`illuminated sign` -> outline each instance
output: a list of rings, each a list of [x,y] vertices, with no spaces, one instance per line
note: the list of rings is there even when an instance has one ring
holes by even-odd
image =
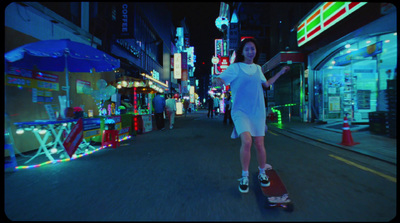
[[[317,9],[310,13],[308,17],[299,23],[297,30],[297,42],[299,47],[303,45],[311,40],[329,28],[349,15],[367,3],[368,2],[323,2]]]
[[[176,37],[178,37],[176,44],[177,49],[178,47],[178,52],[181,52],[184,45],[184,32],[183,27],[177,27],[176,30]]]
[[[147,74],[143,73],[141,73],[142,76],[161,85],[167,88],[168,88],[168,84],[166,83],[164,83],[158,80]],[[139,86],[134,86],[136,87],[140,86],[138,85]]]
[[[159,72],[157,72],[157,71],[153,69],[151,72],[153,78],[157,80],[159,80]]]
[[[194,67],[194,62],[195,62],[194,58],[195,58],[194,52],[194,48],[195,47],[191,46],[186,50],[187,52],[187,62],[188,66]]]
[[[40,90],[55,91],[59,91],[59,78],[57,75],[44,72],[42,72],[13,67],[8,67],[6,71],[5,80],[5,85],[16,86],[31,88],[36,88]]]
[[[188,69],[187,58],[187,54],[186,52],[182,52],[181,55],[181,80],[183,81],[187,81],[188,79]]]
[[[215,39],[215,56],[223,56],[223,40],[221,39]]]
[[[227,69],[229,65],[229,57],[221,57],[221,61],[220,66],[221,72],[225,71]]]
[[[239,24],[237,23],[230,23],[229,36],[229,48],[235,51],[238,46],[239,40]]]
[[[123,33],[127,33],[128,31],[128,6],[127,4],[123,4],[122,7],[122,28],[121,32]]]
[[[227,29],[227,27],[229,24],[229,20],[227,18],[223,17],[219,17],[215,20],[215,24],[216,26],[219,30],[223,30]]]
[[[242,36],[241,39],[242,42],[244,39],[250,38],[254,38],[255,37],[247,36]]]
[[[353,51],[347,54],[337,57],[334,58],[335,64],[335,66],[340,66],[350,64],[352,60],[362,59],[368,57],[376,55],[382,53],[382,50],[383,46],[382,41],[376,43],[360,49],[356,51]]]
[[[181,65],[182,65],[181,60],[181,54],[179,53],[175,53],[174,56],[174,79],[181,79],[182,74],[182,70]]]
[[[223,52],[224,54],[223,49],[224,51],[223,46],[223,40],[221,39],[215,39],[215,57],[221,58],[219,57],[223,56]],[[216,72],[212,74],[220,74],[220,69],[218,69],[220,61],[219,59],[219,63],[215,64],[214,65],[214,72]]]
[[[196,101],[194,101],[195,87],[194,86],[190,86],[189,92],[190,98],[190,103],[194,103]]]
[[[217,64],[219,63],[219,58],[215,56],[212,58],[212,64],[216,65]]]
[[[115,32],[117,38],[129,39],[133,39],[134,37],[134,6],[131,5],[133,4],[125,3],[115,3],[115,11],[112,12],[115,19],[116,24],[114,28]]]

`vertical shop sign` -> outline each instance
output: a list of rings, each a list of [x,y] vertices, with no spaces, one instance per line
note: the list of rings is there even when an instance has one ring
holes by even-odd
[[[185,48],[189,48],[190,46],[190,38],[188,33],[185,33],[184,36],[184,46]]]
[[[176,47],[178,48],[178,52],[181,52],[183,50],[184,42],[184,32],[183,27],[177,27],[176,30],[176,36],[178,39],[176,41]]]
[[[186,52],[182,52],[181,55],[181,72],[182,70],[181,79],[183,81],[187,81],[188,79],[188,69],[187,58],[187,54]]]
[[[187,62],[188,66],[190,66],[194,67],[194,55],[195,57],[194,52],[194,48],[193,46],[189,46],[191,47],[187,48]]]
[[[221,39],[215,39],[215,56],[219,58],[219,60],[223,54],[223,40]],[[219,61],[219,63],[215,64],[214,67],[214,73],[212,74],[217,74],[217,75],[221,73],[221,67],[220,69],[221,61],[220,59]]]
[[[220,67],[221,73],[227,69],[230,64],[229,63],[229,57],[221,57],[220,63]]]
[[[223,48],[222,41],[223,43],[222,39],[215,39],[215,56],[223,56]]]
[[[237,46],[238,46],[239,38],[239,27],[238,23],[230,23],[229,38],[229,49],[232,50],[236,50]]]
[[[134,8],[133,4],[126,3],[122,3],[118,4],[117,2],[116,6],[117,5],[116,9],[117,19],[116,18],[117,25],[115,26],[116,30],[115,34],[116,34],[117,38],[126,39],[133,39],[134,37]]]
[[[181,54],[179,53],[175,53],[174,56],[174,79],[181,79],[182,77],[182,63]]]

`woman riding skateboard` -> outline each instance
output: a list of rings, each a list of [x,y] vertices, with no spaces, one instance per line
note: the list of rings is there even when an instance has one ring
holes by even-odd
[[[250,152],[253,139],[256,150],[257,159],[259,166],[259,173],[258,178],[262,186],[266,187],[270,185],[267,174],[265,174],[266,154],[264,143],[264,139],[266,127],[266,116],[263,87],[267,88],[275,82],[279,77],[290,69],[288,66],[283,67],[280,72],[267,81],[262,71],[260,66],[254,63],[258,60],[260,54],[257,41],[253,38],[246,38],[240,44],[234,63],[230,65],[227,69],[216,78],[212,80],[213,86],[230,85],[233,100],[231,114],[235,126],[232,133],[231,138],[236,138],[240,137],[241,141],[240,154],[240,158],[242,169],[242,178],[240,178],[239,191],[243,193],[248,193],[249,183],[249,166],[251,154]]]

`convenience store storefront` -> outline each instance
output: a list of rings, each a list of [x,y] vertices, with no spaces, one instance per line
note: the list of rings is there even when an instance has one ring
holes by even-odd
[[[342,28],[350,31],[344,35],[319,48],[308,55],[308,75],[309,97],[306,120],[327,122],[342,121],[345,114],[353,122],[369,122],[369,112],[388,111],[388,103],[386,95],[387,81],[395,79],[397,74],[397,42],[396,9],[384,11],[383,4],[375,3],[380,9],[380,16],[373,21],[360,27],[344,26],[344,23],[337,22],[335,30]],[[335,31],[326,29],[317,31],[311,30],[316,26],[307,26],[315,21],[315,14],[321,14],[318,24],[322,27],[337,14],[344,11],[349,12],[354,3],[334,2],[336,3],[322,3],[306,17],[304,25],[298,27],[305,30],[301,40],[298,35],[299,46],[306,45],[305,41],[313,42],[312,38],[304,38],[323,32],[329,33]],[[350,24],[355,17],[351,17],[344,22]],[[371,3],[359,3],[360,10],[366,5]],[[332,16],[326,16],[329,9]]]

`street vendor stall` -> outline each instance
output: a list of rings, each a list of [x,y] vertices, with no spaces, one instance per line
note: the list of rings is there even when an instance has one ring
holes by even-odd
[[[32,150],[37,150],[36,154],[28,163],[42,155],[51,162],[55,161],[54,154],[61,153],[65,148],[64,144],[76,125],[80,126],[77,137],[84,134],[84,122],[74,121],[65,117],[64,109],[79,106],[88,110],[82,110],[81,116],[88,111],[93,110],[93,105],[86,104],[87,96],[81,96],[84,85],[91,85],[103,76],[110,76],[104,73],[112,71],[120,66],[120,61],[90,45],[65,39],[58,40],[46,40],[34,42],[13,49],[4,54],[5,62],[5,110],[10,120],[10,129],[14,139],[14,148],[18,150],[18,154],[24,155],[20,152],[28,152]],[[71,142],[78,146],[82,145],[78,141]],[[20,134],[23,130],[31,132],[27,134]],[[88,142],[83,137],[82,142]],[[68,158],[75,154],[69,154]],[[84,150],[88,148],[94,150],[88,146]],[[80,146],[76,151],[80,151]]]
[[[110,85],[114,86],[118,89],[118,93],[120,96],[120,105],[117,106],[121,109],[126,109],[126,115],[131,115],[132,119],[132,131],[139,134],[149,132],[153,130],[152,100],[156,92],[164,93],[164,90],[153,81],[149,79],[145,80],[131,77],[127,76],[123,76],[113,81]]]

